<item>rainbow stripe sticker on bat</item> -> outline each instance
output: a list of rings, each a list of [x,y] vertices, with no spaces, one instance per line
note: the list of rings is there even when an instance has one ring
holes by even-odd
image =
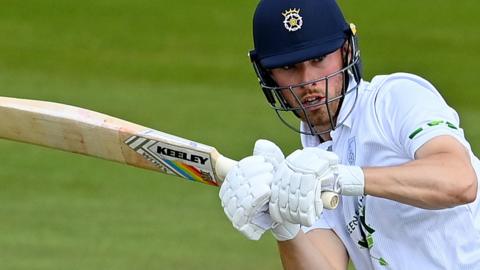
[[[132,136],[125,141],[128,146],[148,160],[165,173],[175,175],[189,180],[211,185],[218,186],[219,184],[214,180],[210,154],[199,151],[192,151],[191,146],[187,148],[163,142],[150,138],[146,138],[142,136]]]
[[[188,165],[182,162],[163,159],[162,161],[169,165],[167,165],[170,169],[172,171],[176,172],[176,174],[182,177],[190,180],[204,183],[217,186],[217,185],[213,180],[208,172],[205,172],[200,170],[193,166]]]

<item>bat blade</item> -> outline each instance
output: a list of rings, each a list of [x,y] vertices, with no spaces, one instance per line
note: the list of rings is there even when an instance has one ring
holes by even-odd
[[[229,170],[237,162],[221,155],[214,147],[172,135],[124,120],[83,108],[52,102],[4,97],[0,97],[0,138],[38,145],[61,150],[100,158],[142,168],[156,171],[215,186],[220,186]],[[335,208],[338,202],[338,195],[330,192],[323,192],[322,199],[326,208]]]
[[[0,97],[0,138],[23,142],[100,158],[182,177],[187,179],[212,185],[219,186],[225,176],[228,165],[235,162],[224,157],[213,147],[168,134],[101,113],[73,106],[51,102],[23,99]],[[216,164],[217,160],[221,160],[222,166]]]

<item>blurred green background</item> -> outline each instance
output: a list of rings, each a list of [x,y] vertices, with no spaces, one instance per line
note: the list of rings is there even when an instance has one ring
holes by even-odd
[[[250,154],[256,138],[266,138],[276,142],[288,153],[300,146],[298,135],[282,126],[265,102],[247,58],[247,51],[252,47],[251,20],[256,0],[155,1],[95,0],[74,1],[60,0],[0,0],[0,95],[61,102],[95,110],[217,147],[225,155],[238,159]],[[0,142],[0,269],[279,269],[280,265],[274,241],[270,235],[257,242],[248,241],[233,229],[223,214],[215,188],[105,161],[8,141]],[[480,94],[475,85],[478,71],[480,37],[477,20],[480,2],[472,0],[343,1],[339,1],[348,20],[356,23],[359,31],[366,79],[371,79],[374,75],[400,71],[416,73],[429,79],[460,114],[467,138],[478,153],[480,138],[478,99]]]

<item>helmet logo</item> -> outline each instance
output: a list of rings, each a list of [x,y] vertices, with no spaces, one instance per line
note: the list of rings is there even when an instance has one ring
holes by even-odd
[[[284,26],[289,32],[293,32],[298,30],[302,28],[303,22],[303,18],[299,15],[300,9],[294,9],[296,8],[293,9],[285,10],[282,14],[285,18],[283,22]]]

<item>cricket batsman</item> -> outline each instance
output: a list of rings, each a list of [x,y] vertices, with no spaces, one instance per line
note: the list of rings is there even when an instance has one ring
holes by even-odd
[[[403,73],[375,76],[370,82],[362,80],[360,52],[354,25],[348,24],[335,0],[261,0],[257,6],[253,20],[254,49],[249,54],[266,100],[285,124],[299,133],[303,148],[295,151],[285,158],[281,150],[271,142],[259,139],[254,147],[253,155],[242,160],[229,172],[220,191],[222,205],[233,226],[248,238],[257,240],[269,229],[277,240],[282,263],[285,269],[347,269],[349,258],[357,270],[378,269],[447,269],[467,270],[480,269],[480,214],[478,180],[480,165],[464,135],[457,113],[447,104],[434,86],[419,76]],[[320,194],[324,191],[334,191],[341,195],[338,207],[333,210],[324,210]]]

